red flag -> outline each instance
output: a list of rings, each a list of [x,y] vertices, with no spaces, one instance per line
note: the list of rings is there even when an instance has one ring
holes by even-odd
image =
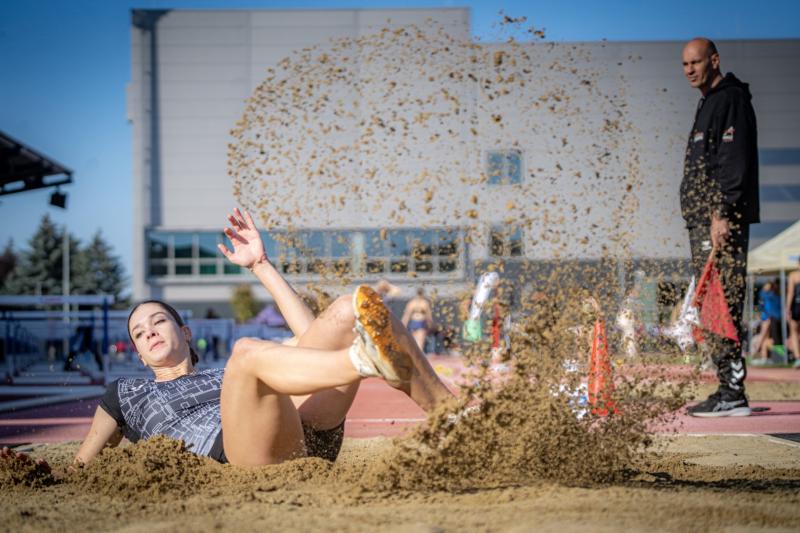
[[[597,319],[594,326],[588,384],[588,402],[592,407],[592,413],[599,416],[605,416],[619,412],[612,397],[614,390],[613,371],[609,354],[604,323],[601,319]]]
[[[714,262],[714,254],[712,253],[704,268],[702,275],[697,285],[693,304],[699,311],[699,328],[695,328],[694,333],[695,338],[698,343],[703,341],[703,332],[707,331],[721,337],[730,339],[739,342],[738,334],[736,330],[724,292],[719,273]]]

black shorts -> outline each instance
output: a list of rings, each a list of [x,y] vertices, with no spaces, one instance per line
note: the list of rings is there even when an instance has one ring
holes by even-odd
[[[343,420],[339,425],[333,428],[325,430],[317,430],[304,423],[302,425],[308,457],[318,457],[332,462],[336,460],[340,451],[343,441],[345,420]],[[209,457],[216,460],[221,463],[226,464],[228,460],[225,454],[223,443],[222,430],[220,430],[209,453]]]
[[[770,318],[770,324],[768,334],[775,344],[783,344],[783,338],[782,323],[780,318]]]

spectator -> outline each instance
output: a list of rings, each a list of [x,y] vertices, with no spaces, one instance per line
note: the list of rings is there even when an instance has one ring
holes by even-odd
[[[420,349],[424,352],[426,339],[433,326],[432,307],[430,302],[426,296],[423,288],[419,288],[415,297],[408,302],[402,316],[402,322],[412,334]]]
[[[781,321],[781,310],[779,288],[778,279],[767,283],[762,288],[759,294],[759,306],[761,310],[761,322],[757,342],[754,343],[754,356],[757,352],[758,358],[753,359],[752,364],[757,365],[762,365],[768,362],[769,358],[769,350],[782,342]]]
[[[787,292],[786,317],[788,322],[789,332],[788,346],[795,360],[794,368],[800,368],[800,267],[789,274]]]

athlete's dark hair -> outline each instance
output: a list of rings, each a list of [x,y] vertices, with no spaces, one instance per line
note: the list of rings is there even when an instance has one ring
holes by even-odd
[[[158,300],[146,300],[140,302],[134,306],[131,310],[127,320],[127,325],[130,341],[135,347],[135,343],[130,331],[130,320],[134,312],[142,305],[150,303],[156,304],[162,307],[172,317],[179,327],[185,326],[185,323],[177,310],[165,302]],[[195,365],[199,362],[199,357],[189,341],[188,341],[192,364]]]

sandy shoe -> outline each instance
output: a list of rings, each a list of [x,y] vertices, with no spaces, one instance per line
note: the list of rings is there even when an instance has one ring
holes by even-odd
[[[412,362],[409,355],[402,350],[394,336],[391,317],[380,296],[370,287],[363,285],[357,288],[353,297],[353,305],[355,317],[355,327],[358,337],[351,348],[350,353],[351,361],[362,376],[380,376],[391,384],[397,386],[410,380],[412,368]]]
[[[360,376],[365,377],[382,377],[381,375],[372,363],[366,351],[367,350],[360,335],[357,335],[352,345],[349,350],[350,361]]]

